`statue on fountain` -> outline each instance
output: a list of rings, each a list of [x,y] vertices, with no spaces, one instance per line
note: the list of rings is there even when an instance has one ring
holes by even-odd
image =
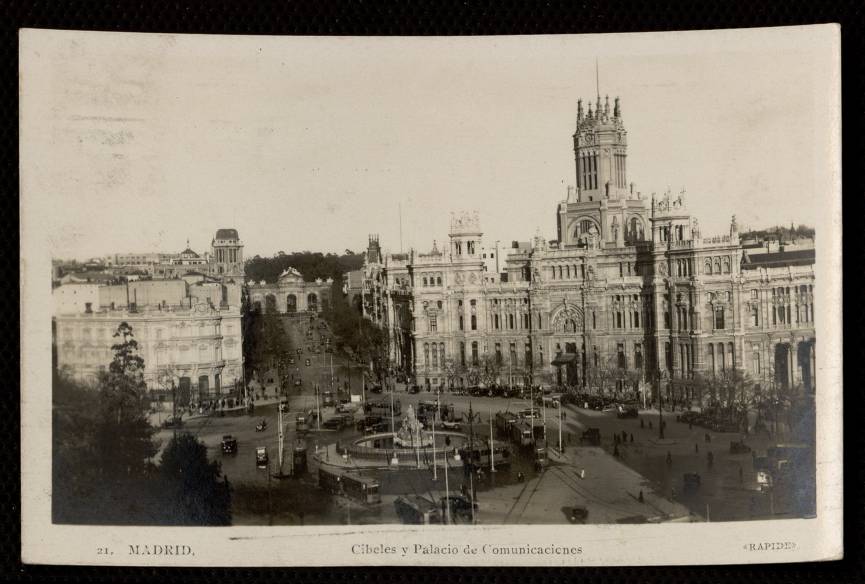
[[[412,448],[430,446],[432,443],[432,436],[423,431],[423,425],[417,418],[414,412],[412,405],[409,405],[403,418],[401,426],[394,437],[394,444],[401,447]]]

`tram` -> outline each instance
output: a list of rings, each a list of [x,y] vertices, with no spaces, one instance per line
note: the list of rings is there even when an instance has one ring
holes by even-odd
[[[305,414],[299,414],[295,416],[296,428],[296,432],[301,433],[308,432],[310,429],[309,425],[310,423],[310,417]]]
[[[530,424],[524,421],[518,422],[511,425],[511,440],[518,446],[523,447],[527,447],[534,444],[534,438],[532,428]]]
[[[391,415],[391,404],[389,399],[379,401],[368,401],[364,406],[365,413],[369,415],[388,417]],[[396,398],[393,402],[393,414],[398,416],[401,412],[401,402]]]
[[[459,450],[461,456],[466,463],[476,468],[487,468],[491,467],[491,463],[497,467],[505,467],[510,465],[511,461],[511,454],[509,445],[505,442],[493,441],[492,458],[489,441],[480,441],[472,446],[467,445]]]
[[[511,427],[518,422],[518,417],[516,414],[505,412],[497,412],[495,415],[495,426],[496,430],[500,436],[509,436],[511,431]]]
[[[342,495],[354,501],[369,505],[381,503],[380,484],[377,479],[361,475],[356,472],[343,470],[335,468],[330,469],[323,466],[319,468],[319,486],[332,494]]]
[[[293,475],[296,476],[300,475],[306,472],[308,467],[307,452],[307,446],[305,441],[301,440],[296,440],[293,449]]]

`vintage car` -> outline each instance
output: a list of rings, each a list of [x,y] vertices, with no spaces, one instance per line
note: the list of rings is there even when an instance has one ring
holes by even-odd
[[[585,506],[578,505],[571,507],[566,507],[564,510],[569,521],[573,524],[582,524],[587,520],[589,512]]]
[[[622,419],[634,418],[638,418],[639,415],[637,407],[623,407],[619,406],[617,413],[617,418]]]
[[[224,435],[222,438],[222,450],[223,454],[235,454],[237,450],[237,440],[231,435]]]
[[[268,459],[267,448],[264,446],[260,446],[256,448],[256,466],[259,468],[266,468],[268,465],[269,457]]]
[[[580,438],[580,444],[587,443],[593,446],[599,446],[601,442],[600,430],[597,428],[589,428],[583,432]]]
[[[694,472],[690,472],[688,473],[684,473],[683,478],[683,486],[684,492],[688,493],[692,493],[699,489],[701,482],[701,474]]]

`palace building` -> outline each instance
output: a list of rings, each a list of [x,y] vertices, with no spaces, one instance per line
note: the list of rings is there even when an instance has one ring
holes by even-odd
[[[640,380],[670,396],[685,396],[696,373],[718,376],[731,369],[746,373],[756,382],[815,390],[814,246],[741,241],[735,216],[726,233],[703,237],[697,218],[689,214],[685,192],[643,196],[628,179],[627,134],[619,98],[612,103],[599,97],[594,105],[578,102],[574,135],[575,185],[557,205],[557,241],[540,238],[510,246],[485,245],[478,213],[453,214],[446,244],[435,242],[427,253],[382,254],[377,237],[371,241],[360,285],[354,285],[366,316],[389,330],[391,362],[414,374],[422,385],[468,385],[473,371],[493,365],[499,383],[591,386],[602,371],[612,374],[620,388],[629,380]]]

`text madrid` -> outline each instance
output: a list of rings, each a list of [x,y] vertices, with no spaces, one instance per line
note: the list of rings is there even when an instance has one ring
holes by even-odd
[[[582,547],[549,545],[545,546],[521,545],[497,545],[485,544],[478,546],[470,544],[461,547],[454,545],[417,544],[400,546],[392,546],[381,544],[354,544],[351,549],[352,553],[356,555],[381,555],[400,554],[404,556],[409,554],[420,555],[469,555],[480,554],[503,555],[582,555]]]

